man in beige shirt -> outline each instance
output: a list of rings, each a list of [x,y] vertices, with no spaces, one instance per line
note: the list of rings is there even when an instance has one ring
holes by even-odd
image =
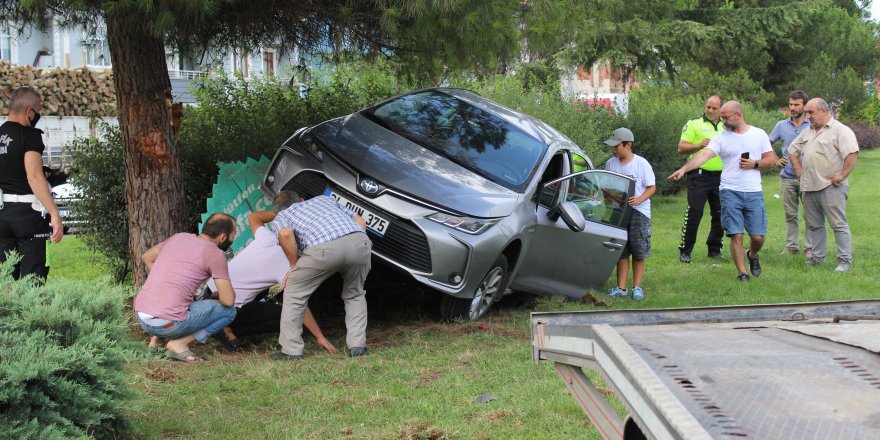
[[[856,164],[859,149],[855,135],[850,128],[831,117],[827,103],[820,98],[814,98],[806,104],[804,113],[812,126],[804,131],[791,143],[788,149],[791,161],[799,180],[803,198],[804,212],[809,240],[812,244],[812,256],[805,262],[811,266],[823,263],[826,255],[827,244],[826,219],[834,234],[836,243],[838,264],[835,270],[839,272],[848,272],[852,263],[852,248],[851,235],[846,216],[846,202],[848,191],[847,178]]]

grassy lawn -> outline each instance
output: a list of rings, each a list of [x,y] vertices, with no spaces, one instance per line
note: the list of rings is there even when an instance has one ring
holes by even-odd
[[[209,359],[202,364],[187,365],[160,359],[131,363],[128,368],[129,385],[140,394],[128,407],[138,438],[173,438],[414,439],[600,438],[548,362],[536,365],[531,359],[528,320],[530,310],[586,310],[593,306],[556,297],[538,298],[515,296],[505,299],[483,323],[440,324],[426,317],[429,308],[382,298],[380,292],[371,291],[371,324],[368,333],[369,357],[354,359],[318,351],[312,340],[307,340],[305,361],[281,364],[267,359],[276,346],[274,337],[257,341],[252,352],[232,355],[221,351],[216,342],[195,350]],[[828,263],[818,268],[805,268],[802,255],[780,255],[784,242],[784,224],[778,177],[775,173],[764,177],[765,201],[769,217],[768,240],[761,254],[764,274],[748,283],[738,283],[732,261],[718,263],[705,258],[705,229],[701,229],[692,265],[679,264],[677,248],[685,205],[684,195],[653,199],[653,255],[648,261],[644,286],[648,299],[638,303],[625,299],[607,300],[602,292],[593,294],[614,309],[876,298],[877,275],[870,275],[880,262],[877,250],[880,243],[871,226],[880,212],[871,202],[880,200],[880,190],[871,183],[870,176],[880,173],[880,151],[864,152],[850,181],[848,210],[854,245],[854,267],[848,274],[834,274],[835,249],[829,249]],[[53,254],[52,277],[92,278],[101,273],[77,239],[66,239]],[[338,306],[336,312],[318,313],[325,331],[338,347],[344,347],[344,328]],[[473,402],[479,395],[494,395],[495,400],[482,404]],[[374,319],[373,307],[383,311]]]

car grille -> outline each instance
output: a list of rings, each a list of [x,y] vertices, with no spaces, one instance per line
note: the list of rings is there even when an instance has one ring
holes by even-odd
[[[361,198],[334,186],[334,191],[339,191],[347,198],[355,200],[360,204],[372,211],[379,213],[389,220],[390,224],[384,236],[368,233],[376,252],[404,266],[422,272],[431,273],[431,258],[428,243],[424,233],[409,220],[402,219],[388,212],[366,202]],[[304,171],[297,175],[285,185],[284,189],[296,191],[300,196],[306,199],[323,194],[326,188],[331,185],[329,181],[323,174],[312,171]]]

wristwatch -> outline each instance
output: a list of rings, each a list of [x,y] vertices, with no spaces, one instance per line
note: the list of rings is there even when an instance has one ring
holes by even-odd
[[[756,160],[754,166],[755,169],[758,169],[759,167],[759,160]]]

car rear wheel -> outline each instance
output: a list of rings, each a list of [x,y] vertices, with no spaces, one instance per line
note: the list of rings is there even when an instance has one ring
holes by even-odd
[[[509,276],[507,258],[503,255],[499,255],[478,286],[472,298],[459,298],[448,295],[444,295],[441,300],[441,315],[444,320],[450,321],[464,319],[473,321],[481,318],[489,311],[492,305],[502,297],[509,283]]]

